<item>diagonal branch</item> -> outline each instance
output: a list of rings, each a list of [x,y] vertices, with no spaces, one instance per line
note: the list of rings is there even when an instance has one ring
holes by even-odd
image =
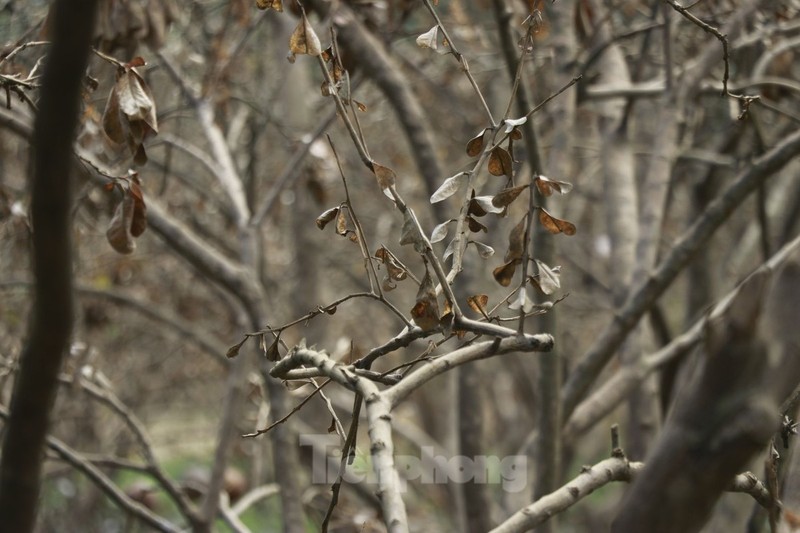
[[[800,131],[796,131],[754,162],[751,167],[740,173],[726,190],[708,206],[703,216],[690,227],[666,255],[664,259],[652,274],[632,291],[626,302],[610,324],[603,330],[597,341],[576,365],[566,382],[563,393],[564,407],[563,417],[567,419],[631,330],[635,327],[641,317],[671,284],[694,255],[708,240],[750,193],[800,153]]]

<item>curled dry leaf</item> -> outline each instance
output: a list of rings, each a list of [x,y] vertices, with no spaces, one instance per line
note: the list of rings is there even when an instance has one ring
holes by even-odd
[[[517,264],[521,261],[517,259],[513,259],[494,269],[493,272],[493,276],[495,279],[501,286],[505,287],[509,286],[514,276]]]
[[[324,229],[328,223],[337,218],[340,209],[337,205],[337,207],[330,208],[328,209],[318,216],[315,222],[317,226],[320,230]]]
[[[135,201],[132,195],[126,192],[123,196],[122,200],[117,206],[106,233],[107,239],[114,250],[122,254],[131,254],[135,249],[136,245],[133,237],[131,233],[131,227],[134,217],[135,205]]]
[[[469,296],[467,300],[468,305],[472,310],[481,315],[488,320],[488,317],[486,311],[486,307],[488,303],[488,295],[482,294],[477,295]]]
[[[488,163],[488,169],[490,173],[495,176],[502,176],[504,175],[511,178],[513,174],[513,169],[512,158],[508,151],[503,148],[498,146],[493,149],[490,155]]]
[[[336,233],[341,236],[345,236],[348,232],[347,227],[347,218],[343,209],[340,209],[337,216],[336,225]]]
[[[226,355],[227,358],[235,358],[239,353],[240,349],[247,340],[248,338],[247,336],[238,343],[232,346],[227,350]]]
[[[322,52],[321,43],[313,28],[308,20],[303,10],[300,22],[290,37],[289,45],[291,61],[293,61],[294,56],[299,55],[319,56]]]
[[[509,133],[516,129],[517,127],[522,125],[527,122],[527,117],[523,116],[523,117],[516,119],[507,119],[503,121],[505,126],[504,131],[505,133]]]
[[[116,208],[106,233],[107,239],[115,251],[124,254],[132,253],[136,247],[134,238],[139,236],[147,229],[146,212],[146,205],[136,172],[132,174],[127,188],[123,188],[123,196]]]
[[[466,219],[469,228],[472,232],[476,233],[481,231],[488,232],[488,228],[479,222],[474,218],[469,215]]]
[[[538,274],[530,278],[531,281],[543,294],[548,295],[552,294],[561,287],[560,282],[560,267],[558,266],[551,268],[537,258],[536,263],[538,270]]]
[[[429,241],[433,244],[442,241],[447,236],[449,223],[452,222],[452,219],[437,225],[433,230]]]
[[[410,313],[414,321],[423,331],[430,331],[436,329],[440,323],[440,318],[438,303],[435,288],[426,264],[426,272],[417,294],[416,302]]]
[[[509,309],[514,310],[522,310],[525,314],[530,312],[535,308],[535,304],[528,296],[527,290],[525,286],[519,288],[516,298],[508,304]]]
[[[256,5],[258,9],[263,10],[273,9],[278,12],[283,12],[282,0],[256,0]]]
[[[386,267],[390,280],[399,281],[406,279],[408,273],[405,267],[396,257],[393,253],[384,247],[380,247],[375,253],[375,257],[379,259]]]
[[[279,351],[279,346],[280,334],[278,334],[267,350],[265,352],[265,356],[268,361],[277,362],[281,357]]]
[[[429,201],[433,204],[442,201],[456,193],[461,187],[463,185],[468,182],[468,178],[469,174],[464,171],[446,179],[432,195]]]
[[[413,244],[415,250],[419,253],[424,253],[426,247],[425,240],[420,231],[414,214],[411,208],[407,208],[404,213],[404,221],[401,233],[401,237],[399,243],[402,245]]]
[[[512,230],[509,234],[509,246],[504,259],[506,261],[517,260],[522,259],[524,248],[524,243],[527,218],[527,213]]]
[[[576,234],[576,226],[569,221],[556,218],[549,214],[544,208],[539,208],[539,221],[550,233],[554,234],[563,233],[569,236]]]
[[[141,188],[139,182],[137,173],[131,173],[131,179],[129,192],[134,201],[134,210],[130,230],[132,237],[138,237],[147,229],[146,210],[146,206]]]
[[[490,246],[485,244],[478,241],[468,241],[473,244],[474,244],[480,256],[484,259],[491,257],[496,251]]]
[[[473,138],[467,143],[466,150],[467,155],[471,157],[476,157],[482,152],[484,144],[484,137],[488,129],[483,129],[478,135]]]
[[[451,240],[443,253],[442,258],[443,261],[447,261],[448,257],[452,256],[454,253],[455,246],[457,241],[455,238]]]
[[[429,48],[436,51],[438,48],[438,26],[435,26],[426,32],[418,36],[416,40],[416,44],[420,47],[425,48]]]
[[[111,89],[102,118],[103,129],[107,137],[116,145],[127,146],[137,164],[144,164],[148,160],[142,143],[147,138],[157,133],[158,129],[155,101],[149,88],[144,79],[132,68],[143,64],[143,60],[138,61],[134,60],[118,70],[116,83]]]
[[[494,197],[488,196],[474,196],[474,190],[473,192],[473,196],[470,201],[468,208],[468,215],[473,215],[479,217],[485,216],[488,213],[499,214],[503,214],[503,208],[495,206],[492,201]]]
[[[528,188],[528,185],[523,185],[505,189],[493,197],[492,198],[492,203],[495,207],[504,208],[511,204],[521,193],[523,191]]]
[[[376,177],[379,185],[382,190],[386,190],[395,185],[396,181],[396,174],[391,168],[383,166],[375,162],[371,162],[371,169]]]
[[[554,191],[560,194],[568,194],[572,189],[573,185],[567,182],[552,180],[543,176],[536,176],[535,181],[539,193],[543,196],[548,197],[552,195]]]

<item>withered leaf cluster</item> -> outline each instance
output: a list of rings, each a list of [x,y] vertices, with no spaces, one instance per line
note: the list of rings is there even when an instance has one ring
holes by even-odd
[[[396,288],[396,281],[401,281],[406,279],[408,275],[407,269],[393,253],[385,247],[381,246],[375,253],[375,257],[387,268],[387,274],[382,281],[382,288],[388,292]]]
[[[335,220],[335,231],[338,235],[349,238],[353,242],[358,242],[357,232],[349,227],[347,212],[347,203],[335,207],[327,209],[316,218],[315,223],[318,228],[322,230],[331,222]]]
[[[127,147],[137,165],[144,165],[147,161],[147,156],[143,144],[144,140],[158,132],[158,128],[155,102],[149,87],[143,78],[134,69],[145,65],[144,59],[137,57],[118,69],[116,81],[110,92],[102,118],[103,129],[109,140],[119,147]]]

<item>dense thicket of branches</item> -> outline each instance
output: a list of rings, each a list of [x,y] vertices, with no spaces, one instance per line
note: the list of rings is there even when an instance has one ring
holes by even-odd
[[[0,14],[0,80],[8,103],[0,112],[0,408],[4,421],[0,507],[18,531],[31,530],[37,491],[41,530],[123,529],[136,520],[155,530],[494,531],[556,530],[681,531],[777,530],[795,523],[800,499],[793,449],[800,371],[800,344],[794,323],[800,314],[800,215],[797,46],[800,27],[796,2],[586,0],[349,2],[101,0],[59,15],[58,7],[10,4]],[[69,173],[78,175],[75,197],[69,195]],[[69,44],[58,44],[64,23],[69,26]],[[78,52],[94,46],[87,68]]]

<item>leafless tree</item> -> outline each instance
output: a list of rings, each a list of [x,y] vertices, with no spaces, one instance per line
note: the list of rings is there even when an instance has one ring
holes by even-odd
[[[9,104],[1,111],[0,254],[0,358],[0,415],[5,421],[0,504],[20,532],[34,529],[36,495],[42,491],[38,528],[69,527],[61,501],[71,501],[75,524],[121,516],[162,532],[265,529],[343,531],[554,531],[556,521],[569,530],[660,531],[726,531],[747,517],[748,505],[724,513],[733,492],[754,501],[748,530],[791,528],[798,499],[793,492],[795,431],[800,342],[795,331],[800,285],[797,97],[798,7],[795,2],[602,2],[595,0],[452,2],[255,1],[175,3],[170,0],[103,1],[61,14],[58,1],[46,15],[35,7],[6,9],[0,77]],[[512,460],[509,471],[476,470],[487,456]],[[58,172],[77,175],[75,200]],[[96,489],[77,495],[80,474]],[[581,501],[598,489],[605,500]],[[33,170],[26,191],[26,160]]]

